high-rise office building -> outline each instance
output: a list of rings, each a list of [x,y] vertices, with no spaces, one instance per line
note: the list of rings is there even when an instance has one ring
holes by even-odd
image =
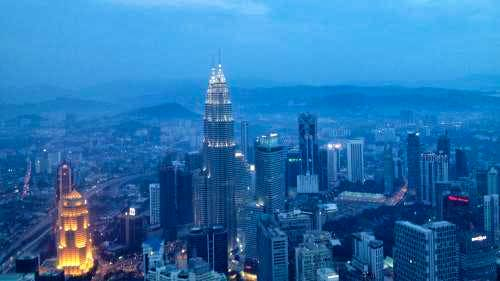
[[[456,173],[455,173],[457,178],[463,177],[467,177],[469,174],[467,160],[467,155],[465,150],[463,149],[456,149],[455,152],[455,165]]]
[[[444,154],[428,153],[424,153],[421,155],[420,166],[420,171],[421,175],[420,186],[417,193],[419,201],[433,206],[433,208],[437,206],[437,198],[436,184],[437,182],[448,181],[448,157]]]
[[[194,214],[193,213],[193,196],[192,173],[187,170],[185,166],[181,165],[177,167],[176,180],[177,212],[177,223],[180,225],[188,225],[193,223]]]
[[[240,152],[235,152],[234,175],[234,204],[235,216],[243,208],[245,204],[253,199],[253,195],[250,190],[250,185],[251,183],[249,165],[244,155]]]
[[[437,151],[438,155],[440,153],[446,155],[449,159],[450,157],[450,140],[448,136],[448,132],[446,131],[445,130],[445,134],[440,136],[437,141]]]
[[[201,169],[203,166],[203,154],[198,151],[192,151],[187,153],[186,153],[184,157],[185,159],[185,165],[186,171],[191,172],[195,170],[196,169]]]
[[[327,145],[327,174],[328,190],[333,190],[335,187],[338,180],[338,176],[340,157],[340,150],[342,149],[342,145],[339,143],[330,143],[328,144]]]
[[[194,224],[199,227],[207,227],[209,224],[209,213],[208,190],[208,171],[205,169],[197,169],[193,171],[192,179],[193,191],[193,206],[194,220]]]
[[[295,209],[296,210],[285,211],[275,214],[275,220],[278,224],[279,228],[287,234],[288,240],[290,244],[290,249],[297,247],[303,240],[303,236],[305,232],[314,230],[314,214]]]
[[[298,175],[297,178],[297,193],[310,193],[308,194],[314,193],[318,193],[319,189],[320,183],[318,175],[314,175],[308,173],[304,175]]]
[[[199,257],[203,258],[206,261],[208,261],[208,245],[207,228],[197,227],[193,227],[189,232],[186,239],[187,241],[187,246],[188,258],[192,258]]]
[[[188,257],[193,258],[200,257],[209,263],[211,269],[220,273],[227,273],[228,267],[228,253],[227,249],[228,241],[228,232],[221,226],[214,226],[207,228],[192,228],[188,234],[187,240],[188,242]]]
[[[208,262],[214,271],[226,274],[228,269],[228,250],[227,252],[228,239],[229,239],[227,230],[226,230],[221,226],[213,226],[208,229]]]
[[[242,230],[242,236],[240,240],[243,245],[244,252],[246,258],[257,258],[257,225],[256,223],[261,215],[264,214],[264,210],[263,206],[258,204],[255,202],[248,202],[244,207],[240,215],[241,217],[241,222],[238,227]]]
[[[318,162],[318,156],[317,129],[317,118],[315,115],[308,113],[301,113],[298,118],[299,144],[302,155],[302,173],[304,174],[308,172],[311,174],[317,175],[319,171]]]
[[[417,190],[420,186],[421,177],[420,176],[420,143],[419,133],[409,133],[407,139],[407,165],[408,173],[407,178],[408,184],[408,188],[411,194],[415,194]]]
[[[34,274],[38,272],[39,272],[40,264],[40,256],[38,255],[26,254],[22,254],[15,259],[15,273],[28,274]]]
[[[297,176],[302,174],[302,154],[300,150],[296,147],[292,147],[287,150],[286,169],[286,192],[287,196],[290,196],[292,192],[295,192],[297,187]]]
[[[383,281],[384,279],[383,269],[384,261],[383,246],[383,242],[374,238],[373,234],[365,232],[360,232],[353,234],[353,252],[352,265],[355,270],[358,271],[357,277],[363,275],[363,273],[367,273],[372,276],[372,280],[377,281]]]
[[[59,205],[59,215],[57,223],[57,268],[64,271],[65,276],[80,276],[85,275],[93,268],[94,264],[92,244],[89,228],[90,223],[87,202],[75,189],[69,193],[61,197],[62,202]]]
[[[494,241],[484,233],[469,231],[459,234],[460,270],[460,280],[467,281],[492,281],[497,280],[496,261],[496,247]]]
[[[440,202],[443,206],[438,206],[439,214],[439,218],[455,224],[459,230],[464,231],[469,229],[474,223],[474,215],[472,211],[472,205],[470,201],[470,197],[465,193],[454,191],[449,191],[442,193]],[[451,185],[448,183],[436,183],[436,189],[440,191],[442,185]]]
[[[164,241],[159,239],[155,237],[151,237],[142,243],[143,265],[143,271],[145,275],[151,269],[158,268],[164,265],[166,261],[165,260],[165,245]]]
[[[483,211],[484,225],[484,229],[487,235],[493,239],[497,245],[500,241],[499,208],[499,195],[495,194],[492,195],[488,195],[484,196],[483,201]]]
[[[233,228],[230,224],[231,202],[234,181],[233,176],[233,168],[235,148],[234,135],[234,123],[229,89],[220,63],[217,68],[212,69],[205,98],[204,129],[204,141],[203,139],[205,161],[204,165],[208,172],[208,177],[209,215],[209,225],[221,225],[226,228]]]
[[[240,122],[240,148],[243,154],[247,161],[248,161],[249,151],[249,139],[248,130],[249,126],[248,121],[244,121],[246,120]]]
[[[44,148],[41,153],[40,165],[40,171],[43,175],[44,174],[48,175],[52,173],[52,169],[49,158],[49,153],[48,149]]]
[[[431,223],[423,226],[418,225],[405,221],[398,221],[395,226],[394,233],[395,240],[394,249],[394,281],[434,281],[441,280],[454,281],[458,280],[459,260],[458,253],[456,228],[453,224],[443,221]]]
[[[353,182],[364,183],[364,158],[363,154],[364,146],[364,139],[355,139],[347,141],[347,172],[349,181]]]
[[[149,219],[150,225],[155,226],[160,224],[160,184],[158,183],[151,183],[149,186],[149,204],[150,206],[149,211],[150,217]]]
[[[458,280],[459,264],[457,230],[455,225],[445,221],[435,222],[426,224],[425,227],[431,230],[433,234],[433,242],[431,247],[434,247],[433,256],[435,259],[433,267],[435,272],[435,280],[452,281]]]
[[[476,182],[478,195],[481,196],[488,195],[488,170],[486,169],[481,169],[478,168],[474,169],[473,174],[475,174],[474,178]]]
[[[129,208],[126,212],[119,216],[119,229],[118,242],[125,246],[129,250],[134,251],[140,249],[145,236],[144,219],[143,217],[136,213],[136,208]]]
[[[160,193],[160,224],[163,229],[165,240],[170,241],[175,240],[177,236],[177,227],[180,225],[184,225],[192,223],[194,218],[193,209],[193,194],[192,173],[188,171],[183,163],[178,161],[170,161],[171,157],[166,157],[166,159],[161,163],[159,171]]]
[[[291,280],[316,280],[318,271],[333,268],[333,240],[331,235],[329,232],[321,231],[306,231],[303,235],[303,242],[296,247],[294,255],[295,259],[293,263],[289,264],[289,267],[293,265],[295,271],[293,275],[295,279],[289,276]]]
[[[394,233],[395,240],[394,241],[393,257],[394,261],[394,281],[428,281],[435,280],[433,268],[432,268],[434,261],[432,257],[432,253],[433,249],[430,247],[432,239],[432,231],[421,226],[408,222],[398,221],[395,226]]]
[[[338,208],[336,204],[332,203],[320,203],[322,204],[317,204],[314,209],[314,228],[319,231],[323,230],[323,227],[326,222],[333,219],[338,211]]]
[[[258,276],[259,280],[274,281],[289,281],[288,268],[288,245],[287,236],[277,225],[272,216],[268,215],[262,215],[258,221],[257,232],[258,258],[259,262],[258,269]]]
[[[319,190],[324,191],[328,190],[328,150],[326,146],[323,147],[319,149],[318,164],[319,165],[318,170],[318,184]]]
[[[387,144],[384,148],[384,192],[385,194],[390,196],[393,192],[394,188],[394,171],[395,171],[392,147],[388,145]]]
[[[163,230],[164,238],[168,241],[174,241],[177,237],[177,226],[178,222],[177,211],[177,196],[176,179],[177,167],[168,159],[166,159],[161,163],[159,172],[160,192],[160,224]]]
[[[314,229],[314,214],[309,212],[304,212],[300,210],[296,209],[295,210],[285,211],[275,214],[274,220],[278,225],[281,230],[285,233],[288,238],[288,248],[290,249],[294,249],[299,246],[299,244],[303,242],[303,237],[305,233]],[[289,272],[289,276],[290,280],[295,280],[295,252],[292,250],[288,252]]]
[[[233,227],[227,230],[234,231],[230,235],[230,237],[234,237],[232,243],[237,243],[236,239],[237,235],[237,228],[239,227],[239,223],[242,221],[241,217],[241,213],[245,205],[245,203],[249,202],[253,199],[253,195],[250,189],[250,175],[249,166],[243,153],[239,152],[235,152],[234,167],[234,188],[231,210],[233,210],[230,215],[230,223]]]
[[[397,152],[397,154],[394,160],[395,164],[395,176],[397,179],[401,180],[407,177],[407,170],[406,163],[404,160],[405,157],[403,149],[399,149]]]
[[[57,172],[57,179],[56,198],[56,202],[59,202],[60,198],[67,194],[68,194],[72,191],[74,187],[73,174],[70,162],[64,161],[59,165]]]
[[[320,243],[307,242],[302,244],[295,248],[295,274],[296,280],[301,281],[316,281],[317,271],[322,268],[329,268],[333,267],[333,258],[332,251],[327,245]]]
[[[489,195],[495,194],[499,194],[498,185],[498,172],[496,168],[495,167],[491,167],[488,172],[487,177],[487,191]]]
[[[369,258],[370,256],[369,263],[369,270],[374,280],[383,281],[384,279],[384,274],[383,270],[384,264],[384,259],[383,242],[380,240],[371,240],[368,245],[369,249]]]
[[[256,194],[257,202],[264,205],[265,212],[271,214],[278,210],[283,210],[285,202],[285,147],[280,144],[279,137],[275,132],[268,135],[259,137],[256,141],[255,148],[256,189]]]

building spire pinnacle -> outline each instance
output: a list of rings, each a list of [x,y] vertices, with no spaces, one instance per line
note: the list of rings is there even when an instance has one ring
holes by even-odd
[[[220,47],[218,50],[218,62],[219,68],[221,68],[222,62],[222,50]]]

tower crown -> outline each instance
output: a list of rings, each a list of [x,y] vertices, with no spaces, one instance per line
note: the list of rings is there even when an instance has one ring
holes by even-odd
[[[209,85],[211,85],[219,83],[226,83],[226,79],[223,72],[222,65],[220,64],[219,63],[216,69],[215,67],[211,69],[211,73],[209,81]]]

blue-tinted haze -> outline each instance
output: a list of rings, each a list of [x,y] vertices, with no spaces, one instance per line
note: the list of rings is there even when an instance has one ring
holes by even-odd
[[[220,47],[223,51],[223,61],[232,81],[254,81],[298,84],[381,83],[417,84],[421,81],[447,81],[473,75],[500,75],[500,1],[496,0],[310,0],[306,1],[288,0],[267,1],[253,0],[5,0],[0,2],[0,76],[3,84],[22,85],[42,83],[74,88],[115,80],[206,79],[211,61]]]

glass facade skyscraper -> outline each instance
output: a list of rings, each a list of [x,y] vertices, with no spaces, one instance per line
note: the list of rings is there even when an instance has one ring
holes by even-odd
[[[264,205],[265,212],[271,214],[278,210],[283,210],[285,201],[285,147],[280,144],[278,135],[274,133],[264,136],[257,139],[255,146],[256,183],[256,193],[257,203]]]
[[[394,280],[399,281],[430,281],[441,280],[454,281],[458,280],[459,260],[457,242],[457,233],[456,226],[448,222],[444,221],[435,222],[420,226],[407,221],[398,221],[395,226],[394,235],[395,239],[394,250]]]
[[[408,189],[410,192],[410,194],[415,194],[420,184],[420,142],[419,133],[409,133],[407,139],[407,166],[408,172],[407,179]]]
[[[356,139],[348,141],[347,146],[347,172],[349,181],[353,182],[364,183],[364,139]]]
[[[298,118],[299,140],[299,144],[302,155],[302,173],[306,174],[307,173],[317,175],[319,170],[318,163],[318,156],[317,129],[317,118],[315,115],[308,113],[301,113]]]
[[[422,153],[420,161],[420,172],[421,176],[420,185],[417,193],[418,195],[418,200],[423,203],[433,205],[431,206],[436,207],[438,202],[438,192],[436,189],[436,182],[444,182],[448,181],[448,157],[446,154],[426,153]]]

